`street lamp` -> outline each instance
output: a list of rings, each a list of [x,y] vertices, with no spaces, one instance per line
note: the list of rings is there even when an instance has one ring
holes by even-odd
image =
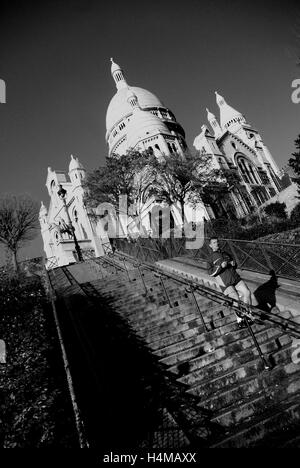
[[[63,202],[63,204],[66,214],[68,222],[68,225],[69,231],[73,237],[75,246],[75,248],[78,258],[79,261],[83,261],[82,253],[76,237],[74,225],[73,227],[72,223],[71,218],[70,218],[66,202],[66,190],[61,186],[63,185],[59,184],[59,189],[57,193],[59,197]]]

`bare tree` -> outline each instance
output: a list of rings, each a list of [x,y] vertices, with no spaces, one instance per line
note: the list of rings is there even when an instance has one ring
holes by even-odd
[[[17,254],[18,250],[26,243],[35,237],[38,226],[38,215],[39,209],[38,204],[26,195],[17,196],[17,195],[6,194],[1,196],[0,197],[0,243],[4,245],[11,254],[12,264],[14,271],[18,271]]]

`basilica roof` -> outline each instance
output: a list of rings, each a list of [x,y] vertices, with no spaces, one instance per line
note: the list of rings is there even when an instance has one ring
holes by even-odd
[[[133,110],[133,114],[128,126],[127,133],[127,148],[134,148],[137,143],[141,140],[151,136],[160,132],[164,132],[168,133],[168,129],[161,119],[154,115],[150,112],[145,111],[139,107]]]
[[[130,105],[127,101],[127,96],[128,88],[123,88],[118,90],[117,92],[111,100],[108,107],[106,117],[106,127],[107,131],[110,131],[114,125],[128,115],[132,115],[132,109]],[[149,91],[139,87],[130,86],[130,89],[134,92],[138,99],[140,105],[142,109],[153,107],[164,107],[163,103],[161,102],[159,98]]]

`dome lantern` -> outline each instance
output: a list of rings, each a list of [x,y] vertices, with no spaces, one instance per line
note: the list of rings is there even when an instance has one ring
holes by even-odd
[[[126,81],[122,70],[120,66],[113,61],[113,58],[111,58],[111,73],[114,79],[116,86],[118,90],[129,87]]]

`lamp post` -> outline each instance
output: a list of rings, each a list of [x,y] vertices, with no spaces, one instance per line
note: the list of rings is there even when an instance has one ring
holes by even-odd
[[[66,214],[68,222],[68,226],[72,236],[74,240],[75,248],[78,258],[79,261],[83,261],[82,253],[79,245],[77,239],[75,232],[75,229],[72,223],[68,210],[66,202],[66,191],[62,186],[60,183],[59,188],[59,189],[57,193],[60,199],[62,200],[63,204]]]

